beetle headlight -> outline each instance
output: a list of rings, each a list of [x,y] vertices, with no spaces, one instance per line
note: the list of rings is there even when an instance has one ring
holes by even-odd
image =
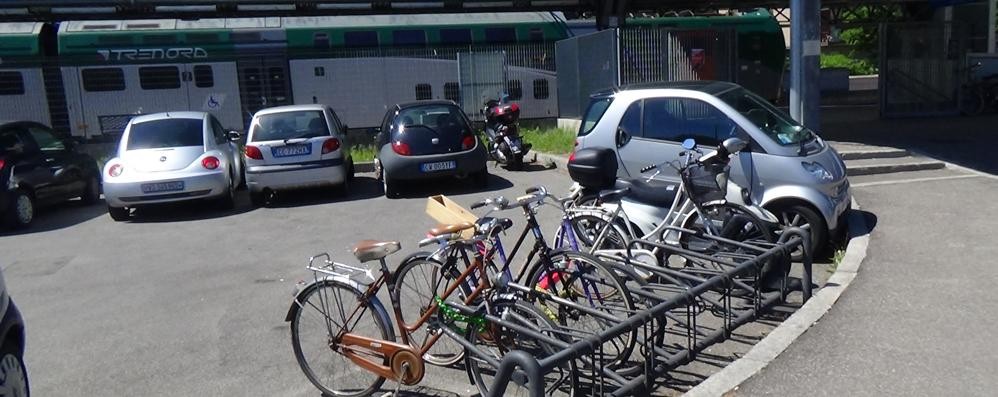
[[[813,176],[820,182],[829,182],[834,179],[832,174],[825,168],[822,165],[815,162],[802,162],[801,164],[803,168]]]

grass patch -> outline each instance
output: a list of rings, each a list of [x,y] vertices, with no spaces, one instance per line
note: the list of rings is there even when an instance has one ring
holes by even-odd
[[[829,273],[833,273],[836,271],[838,266],[844,258],[846,251],[847,250],[839,248],[834,251],[832,258],[832,264],[828,269]]]
[[[375,149],[373,145],[361,144],[359,145],[355,145],[351,147],[351,154],[352,158],[355,163],[364,162],[372,162],[375,157]]]
[[[575,131],[557,128],[527,128],[521,130],[521,134],[525,142],[530,143],[533,151],[555,154],[565,154],[569,153],[573,150],[576,136]]]

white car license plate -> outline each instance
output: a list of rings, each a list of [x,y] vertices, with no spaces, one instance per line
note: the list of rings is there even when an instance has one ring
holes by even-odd
[[[421,171],[426,172],[433,172],[447,170],[456,169],[456,161],[442,161],[444,162],[425,163],[421,164]]]
[[[172,182],[165,182],[142,184],[141,189],[143,193],[156,193],[161,192],[180,191],[184,190],[185,186],[184,181],[174,181]]]
[[[312,148],[311,144],[305,144],[303,145],[289,145],[276,147],[272,147],[272,156],[276,158],[285,157],[302,156],[311,154]]]

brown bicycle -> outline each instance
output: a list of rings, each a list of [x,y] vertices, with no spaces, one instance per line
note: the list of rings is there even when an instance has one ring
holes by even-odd
[[[412,301],[401,296],[408,268],[404,262],[399,272],[393,273],[384,258],[400,250],[399,242],[365,240],[354,246],[353,253],[361,263],[376,261],[380,264],[380,275],[375,277],[369,269],[333,262],[327,253],[311,257],[307,268],[313,272],[314,280],[297,292],[285,320],[291,322],[292,343],[295,355],[306,377],[325,394],[337,396],[368,396],[380,389],[387,378],[397,382],[399,386],[419,384],[425,372],[424,358],[431,358],[430,349],[440,341],[463,345],[450,338],[440,338],[445,333],[432,331],[432,327],[440,327],[438,303],[474,306],[476,302],[491,301],[482,294],[493,289],[482,260],[472,260],[470,266],[447,277],[428,277],[436,284],[429,287],[437,292],[435,303],[410,308]],[[513,341],[509,349],[526,350],[539,358],[556,352],[552,338],[547,341],[510,334],[516,327],[485,325],[482,315],[473,320],[463,316],[448,322],[464,321],[467,327],[462,336],[493,340]],[[525,329],[538,330],[546,335],[557,335],[556,327],[547,317],[532,306],[515,301],[490,304],[488,312]],[[431,230],[434,237],[424,242],[457,242],[461,230],[472,228],[474,224],[461,224]],[[388,312],[376,296],[386,284],[391,301],[394,320],[401,333],[397,339]],[[574,384],[574,365],[554,372],[557,378],[553,383],[569,382]],[[423,339],[412,336],[415,331],[429,329]],[[471,349],[472,354],[488,357],[491,353]],[[475,244],[472,238],[461,243]]]

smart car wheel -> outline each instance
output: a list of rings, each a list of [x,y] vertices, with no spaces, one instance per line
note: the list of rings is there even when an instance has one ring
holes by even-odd
[[[826,224],[822,216],[812,209],[804,205],[797,204],[781,207],[774,211],[782,226],[799,227],[809,231],[811,239],[811,246],[813,255],[818,257],[825,245],[828,233]],[[803,260],[803,250],[797,249],[792,254],[792,260],[797,261]]]
[[[0,351],[0,390],[6,390],[5,396],[20,397],[28,397],[30,393],[26,369],[22,355],[16,347],[8,343]]]
[[[33,221],[35,213],[35,204],[33,199],[30,194],[23,190],[18,189],[13,192],[11,201],[6,213],[7,223],[14,228],[25,228]]]

